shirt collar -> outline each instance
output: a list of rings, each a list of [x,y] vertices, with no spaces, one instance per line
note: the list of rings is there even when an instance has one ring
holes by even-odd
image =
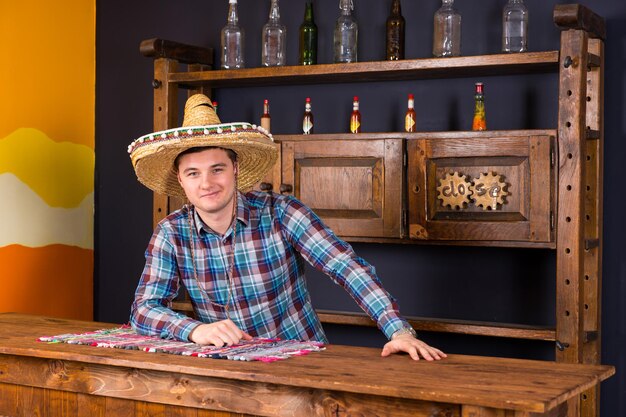
[[[250,217],[250,210],[248,201],[244,194],[238,191],[237,192],[237,210],[236,217],[239,223],[244,227],[248,225]],[[204,223],[195,209],[193,211],[194,225],[198,234],[205,233],[214,233],[212,229]],[[231,229],[223,236],[225,237],[229,235]]]

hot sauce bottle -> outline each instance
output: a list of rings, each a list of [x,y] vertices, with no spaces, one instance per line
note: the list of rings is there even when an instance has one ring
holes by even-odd
[[[305,101],[305,110],[303,118],[303,134],[312,134],[314,125],[313,120],[313,114],[311,108],[311,100],[308,96]]]
[[[350,123],[350,133],[361,133],[361,114],[359,110],[359,100],[357,96],[354,96],[353,101],[353,109],[351,114]]]
[[[269,103],[268,99],[265,99],[264,102],[263,109],[263,113],[261,117],[261,127],[270,132],[271,120],[270,112],[269,111]]]
[[[416,132],[416,113],[414,107],[414,94],[408,94],[408,105],[407,110],[405,116],[405,132]]]

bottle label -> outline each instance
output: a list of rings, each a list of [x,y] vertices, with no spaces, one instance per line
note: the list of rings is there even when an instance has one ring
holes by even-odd
[[[361,125],[359,120],[355,118],[352,118],[350,124],[350,129],[351,133],[359,133],[360,131],[360,127]]]
[[[311,134],[313,129],[313,124],[309,117],[305,117],[303,120],[303,133],[306,134]]]
[[[416,123],[415,119],[412,114],[407,114],[405,118],[405,131],[408,132],[414,132],[415,130]]]

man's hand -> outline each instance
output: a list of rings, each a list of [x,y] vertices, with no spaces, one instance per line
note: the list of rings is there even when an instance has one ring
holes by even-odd
[[[193,330],[189,336],[189,340],[198,344],[211,344],[220,347],[226,345],[228,346],[239,343],[240,339],[249,340],[253,337],[238,328],[230,319],[207,324],[201,324]]]
[[[404,352],[409,354],[413,360],[419,360],[420,356],[429,361],[442,359],[448,356],[438,349],[430,346],[409,334],[405,333],[392,337],[392,340],[385,344],[382,351],[381,356],[386,357],[393,353]]]

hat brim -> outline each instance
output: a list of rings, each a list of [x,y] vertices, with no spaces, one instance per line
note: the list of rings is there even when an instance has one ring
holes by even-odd
[[[277,145],[273,141],[272,137],[261,128],[247,123],[230,123],[218,125],[177,128],[151,134],[142,137],[133,142],[129,148],[131,158],[138,180],[147,187],[157,193],[175,197],[186,197],[178,181],[176,168],[174,164],[176,157],[181,153],[191,148],[202,147],[218,147],[232,150],[237,154],[238,170],[238,189],[243,192],[248,191],[266,175],[275,163],[278,155]]]

